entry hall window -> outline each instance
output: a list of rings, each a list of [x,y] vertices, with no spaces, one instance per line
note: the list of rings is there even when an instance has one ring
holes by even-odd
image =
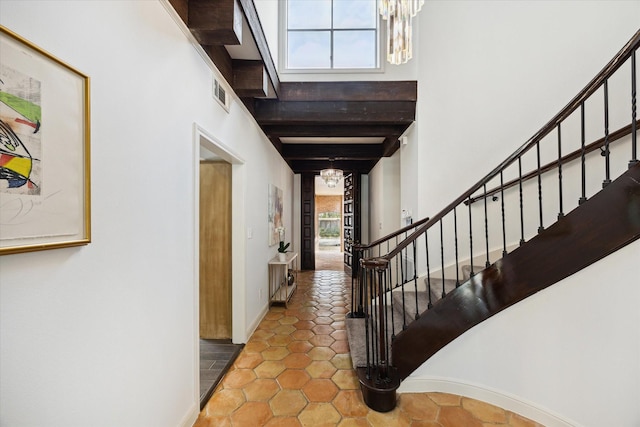
[[[285,69],[290,70],[376,70],[380,68],[379,53],[379,17],[375,0],[286,0],[286,30]]]

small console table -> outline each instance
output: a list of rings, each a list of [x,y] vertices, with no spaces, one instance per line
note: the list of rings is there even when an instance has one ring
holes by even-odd
[[[297,286],[297,260],[298,254],[294,252],[286,252],[284,260],[280,260],[278,255],[269,261],[269,304],[278,303],[285,303],[285,308]],[[294,278],[293,284],[289,285],[288,280],[288,273],[290,270]]]

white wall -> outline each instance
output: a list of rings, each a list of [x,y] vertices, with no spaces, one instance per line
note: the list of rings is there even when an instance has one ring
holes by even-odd
[[[361,231],[360,242],[368,243],[372,241],[369,236],[370,226],[369,221],[370,217],[369,194],[369,176],[370,175],[366,174],[361,175],[360,197],[361,205],[360,203],[361,217]]]
[[[412,186],[405,181],[417,170],[420,217],[434,215],[526,141],[590,81],[638,29],[640,2],[530,2],[455,2],[429,1],[419,15],[418,98],[416,130],[419,134],[419,153],[403,157],[403,190]],[[503,313],[459,338],[420,368],[404,384],[402,389],[437,389],[469,394],[506,407],[529,408],[536,417],[547,411],[549,425],[562,425],[562,418],[586,426],[640,424],[640,415],[636,403],[640,381],[640,337],[631,325],[638,324],[638,315],[628,300],[636,301],[638,291],[624,278],[635,277],[633,266],[640,254],[637,243]],[[536,217],[535,209],[525,215]]]
[[[544,290],[493,317],[467,332],[435,355],[403,382],[402,391],[435,390],[457,393],[481,399],[530,417],[548,426],[572,425],[589,426],[640,426],[640,408],[637,400],[640,393],[640,336],[638,332],[640,289],[632,278],[637,277],[637,262],[640,257],[640,242],[635,242],[603,260]]]
[[[401,208],[408,213],[410,212],[414,222],[423,219],[424,217],[419,210],[419,203],[420,195],[418,191],[421,186],[419,181],[419,169],[422,163],[418,157],[420,154],[420,142],[417,127],[414,123],[405,133],[401,139],[400,151],[400,177],[402,184],[400,190],[401,203]],[[420,113],[417,110],[416,114]]]
[[[267,261],[277,252],[267,241],[267,183],[277,184],[285,192],[285,227],[291,228],[293,175],[237,99],[233,99],[229,115],[211,98],[212,71],[164,7],[158,1],[0,1],[0,23],[91,76],[92,172],[92,243],[87,246],[0,257],[0,426],[190,426],[199,410],[197,379],[197,275],[195,225],[197,145],[192,125],[196,122],[245,161],[237,172],[243,177],[245,213],[242,229],[252,228],[254,238],[245,240],[245,282],[237,283],[247,296],[244,311],[234,314],[234,320],[245,325],[244,335],[249,332],[267,306],[266,292],[258,293],[267,284]]]
[[[416,128],[419,133],[418,175],[421,216],[433,215],[474,184],[526,141],[577,94],[602,68],[638,29],[639,2],[611,1],[578,2],[496,1],[468,1],[454,2],[428,1],[418,16],[420,28],[418,43],[418,98]]]
[[[400,206],[400,193],[398,190],[400,187],[400,152],[396,152],[393,156],[382,158],[369,173],[368,177],[369,213],[368,219],[369,223],[369,242],[364,243],[372,242],[397,230],[401,227],[400,222],[401,209]]]

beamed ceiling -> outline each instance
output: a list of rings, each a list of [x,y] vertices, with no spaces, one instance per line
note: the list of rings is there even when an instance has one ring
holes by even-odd
[[[417,96],[417,82],[411,81],[280,82],[263,33],[253,0],[168,0],[220,72],[254,117],[262,130],[295,173],[316,173],[330,165],[352,172],[368,173],[381,157],[390,156],[400,147],[399,138],[414,121]]]

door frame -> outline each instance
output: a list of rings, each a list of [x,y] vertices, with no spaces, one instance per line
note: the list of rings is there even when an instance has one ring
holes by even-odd
[[[194,227],[193,231],[194,251],[193,267],[194,275],[193,291],[194,299],[193,303],[194,309],[193,327],[194,335],[194,390],[196,401],[199,405],[199,363],[200,359],[199,354],[199,271],[200,254],[199,245],[200,212],[199,208],[200,186],[200,165],[201,155],[203,151],[214,155],[232,165],[232,208],[232,223],[231,227],[232,239],[232,285],[232,343],[245,343],[247,338],[245,311],[246,301],[245,250],[244,232],[245,228],[245,191],[246,185],[244,160],[230,148],[198,124],[193,123],[193,143],[192,147],[193,175],[192,180],[194,215]]]

